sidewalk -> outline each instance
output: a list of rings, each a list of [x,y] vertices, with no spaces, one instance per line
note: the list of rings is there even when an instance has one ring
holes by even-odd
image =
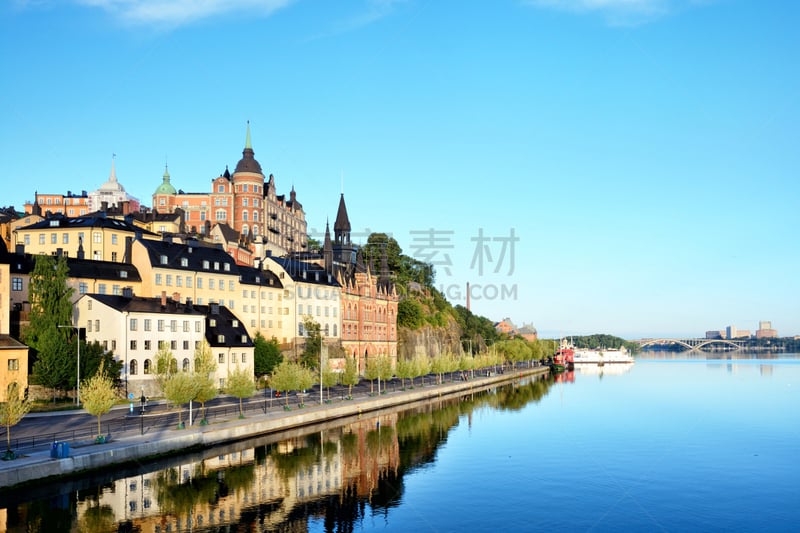
[[[509,374],[428,386],[412,390],[392,392],[385,395],[354,399],[331,405],[310,405],[301,409],[279,410],[253,415],[243,419],[236,418],[204,426],[194,425],[183,430],[171,429],[155,429],[142,435],[133,431],[113,436],[110,442],[99,444],[89,441],[69,442],[69,457],[52,458],[50,446],[25,452],[20,458],[0,462],[0,486],[4,489],[17,485],[106,468],[116,465],[140,462],[152,457],[184,453],[189,450],[210,447],[279,431],[366,413],[392,407],[405,407],[415,402],[478,391],[520,378],[550,372],[546,366],[526,369],[518,369]]]

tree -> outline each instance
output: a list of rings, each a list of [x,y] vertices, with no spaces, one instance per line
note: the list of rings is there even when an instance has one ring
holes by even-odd
[[[217,387],[214,378],[216,370],[216,365],[209,345],[207,341],[203,340],[195,350],[194,365],[194,374],[193,378],[196,384],[197,390],[194,400],[201,404],[201,425],[207,425],[205,403],[209,401],[217,396]]]
[[[364,372],[364,378],[370,380],[370,395],[374,394],[374,380],[378,378],[380,374],[380,368],[378,362],[377,357],[371,357],[367,358],[366,365]]]
[[[166,396],[165,386],[170,377],[177,372],[177,362],[174,358],[166,343],[159,347],[154,359],[153,379]]]
[[[305,332],[307,336],[304,349],[301,355],[301,361],[308,369],[318,369],[320,362],[320,355],[322,342],[321,327],[319,323],[313,320],[312,316],[306,316],[303,321]]]
[[[419,354],[415,356],[413,361],[414,365],[415,372],[414,377],[427,375],[431,370],[431,364],[430,360],[427,356]],[[412,378],[412,388],[413,386],[413,376]],[[424,387],[424,378],[422,384]]]
[[[269,386],[276,391],[283,391],[286,399],[286,406],[288,409],[288,391],[295,390],[295,376],[296,372],[295,370],[296,364],[285,361],[278,365],[269,380]]]
[[[376,358],[377,360],[378,372],[378,379],[384,381],[384,391],[386,388],[386,381],[392,378],[393,374],[393,370],[390,358],[386,355],[380,355]],[[379,394],[380,392],[380,380],[379,382]]]
[[[101,360],[100,366],[95,374],[82,382],[81,393],[81,397],[85,410],[90,414],[97,417],[97,433],[98,441],[102,441],[101,426],[101,416],[110,411],[116,400],[116,395],[114,381],[105,371],[104,364]]]
[[[244,419],[243,406],[243,398],[252,396],[256,390],[255,382],[253,376],[247,368],[237,366],[233,371],[229,373],[224,389],[226,393],[239,398],[239,417]]]
[[[283,360],[280,350],[280,346],[275,336],[268,340],[258,331],[254,339],[254,374],[258,377],[271,374],[274,368],[278,366]]]
[[[7,449],[5,457],[12,459],[16,456],[11,449],[11,428],[21,421],[24,416],[30,411],[31,404],[29,399],[20,397],[19,389],[17,384],[13,383],[9,388],[6,402],[0,403],[0,424],[6,427],[7,445]]]
[[[322,377],[322,381],[321,386],[327,387],[328,397],[328,401],[330,401],[330,388],[338,383],[339,377],[339,373],[332,370],[328,363],[323,370]]]
[[[348,398],[352,398],[352,386],[357,385],[360,380],[358,373],[357,365],[354,357],[346,357],[345,368],[340,378],[342,384],[348,386]]]
[[[76,369],[76,361],[70,357],[70,344],[67,339],[68,332],[52,327],[38,333],[37,339],[36,358],[33,368],[32,381],[53,391],[53,401],[56,396],[55,392],[66,388],[74,382]]]
[[[177,372],[168,375],[163,382],[163,391],[166,399],[171,403],[177,406],[178,410],[179,420],[178,428],[182,429],[184,426],[182,419],[182,405],[189,402],[197,396],[197,384],[190,373],[186,372]]]
[[[114,356],[113,352],[107,350],[97,341],[89,343],[82,341],[81,348],[80,361],[81,365],[80,374],[82,378],[88,378],[94,376],[102,366],[106,375],[111,379],[115,387],[119,385],[121,372],[124,365],[123,361],[118,361]],[[73,383],[77,380],[76,370],[76,365],[71,365],[71,370],[72,374],[71,379]],[[77,358],[77,346],[71,346],[75,351]],[[80,394],[83,395],[83,389]]]
[[[416,299],[409,297],[399,300],[397,315],[397,326],[412,329],[419,329],[424,323],[422,305]]]
[[[396,374],[401,380],[401,388],[405,390],[405,385],[404,381],[406,378],[411,379],[416,376],[416,371],[415,366],[413,360],[407,359],[402,359],[397,362]]]

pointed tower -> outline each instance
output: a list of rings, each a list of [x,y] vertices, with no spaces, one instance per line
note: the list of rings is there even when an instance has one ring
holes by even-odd
[[[242,159],[238,162],[231,179],[233,187],[233,214],[231,222],[234,229],[239,232],[242,237],[246,242],[250,237],[263,235],[264,208],[262,200],[265,181],[261,166],[254,156],[251,139],[249,120],[247,124],[245,146],[242,153]]]
[[[154,193],[154,196],[163,195],[173,195],[177,193],[176,189],[170,182],[170,175],[168,171],[168,167],[165,163],[165,171],[162,177],[162,184],[159,185]]]
[[[329,223],[326,219],[326,226],[323,247],[322,254],[323,252],[324,269],[329,273],[333,273],[333,259],[334,255],[329,226]]]
[[[343,193],[341,194],[336,219],[334,225],[334,241],[333,245],[334,261],[341,268],[347,271],[352,271],[356,264],[356,250],[351,241],[350,235],[351,231],[351,227],[344,199]]]

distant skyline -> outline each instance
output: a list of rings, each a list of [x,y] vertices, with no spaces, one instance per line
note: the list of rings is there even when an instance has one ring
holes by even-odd
[[[0,203],[21,209],[35,194],[93,191],[108,179],[113,153],[119,183],[148,206],[168,163],[173,186],[184,191],[209,191],[211,180],[239,161],[249,119],[254,152],[266,175],[274,174],[279,195],[294,190],[306,210],[310,235],[319,238],[344,192],[356,242],[365,242],[369,231],[391,232],[406,254],[435,264],[436,282],[452,303],[463,305],[466,282],[475,288],[472,311],[496,321],[509,317],[517,324],[532,323],[544,337],[604,333],[626,337],[693,336],[730,325],[755,331],[760,320],[769,320],[781,336],[800,335],[800,252],[795,244],[800,218],[799,82],[797,65],[799,5],[733,0],[504,0],[493,2],[402,0],[205,0],[13,0],[0,5],[0,110],[0,158],[7,178]]]

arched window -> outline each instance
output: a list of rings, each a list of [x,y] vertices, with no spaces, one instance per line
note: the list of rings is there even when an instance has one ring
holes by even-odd
[[[178,366],[177,365],[177,361],[174,357],[171,361],[170,365],[170,369],[172,373],[177,373]]]
[[[143,365],[143,372],[146,376],[147,375],[151,374],[152,370],[152,365],[150,359],[145,359]]]
[[[132,375],[137,375],[137,361],[134,359],[130,361],[129,366],[129,374]]]
[[[182,365],[182,369],[184,372],[188,372],[190,369],[190,361],[188,358],[184,358],[183,361]]]

